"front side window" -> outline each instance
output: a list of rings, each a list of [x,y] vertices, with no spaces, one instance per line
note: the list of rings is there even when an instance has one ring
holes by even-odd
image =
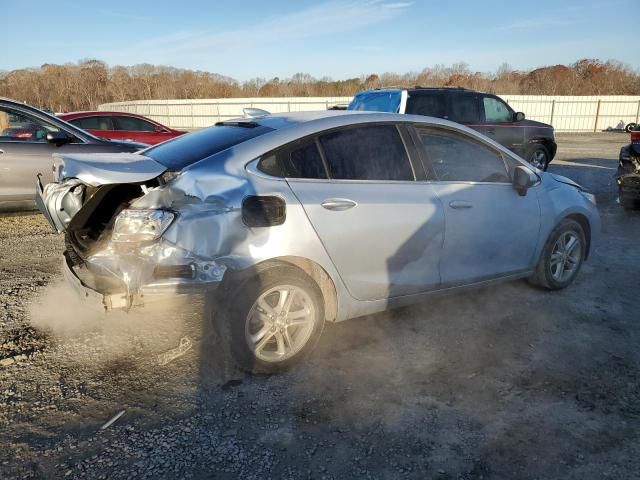
[[[420,139],[427,158],[433,168],[438,181],[462,181],[511,183],[511,181],[501,154],[486,146],[472,139],[461,134],[446,130],[436,129],[419,129],[417,133]]]
[[[415,179],[409,159],[400,135],[396,127],[392,125],[375,125],[369,126],[343,129],[320,136],[319,140],[327,163],[330,177],[334,179],[357,180],[411,180]]]
[[[485,122],[493,122],[500,123],[511,122],[513,115],[511,111],[505,103],[497,98],[485,96],[483,99],[483,103],[485,118]]]
[[[114,130],[112,121],[110,117],[102,116],[94,116],[90,117],[78,118],[70,120],[70,124],[71,123],[81,128],[87,130],[100,130],[105,131],[110,130]]]
[[[472,123],[480,121],[480,116],[477,99],[476,95],[470,94],[453,93],[451,96],[451,120],[460,123]]]
[[[13,141],[34,142],[43,143],[47,141],[46,138],[47,133],[59,131],[59,128],[51,124],[33,116],[4,107],[0,107],[0,141]]]
[[[131,131],[154,132],[155,130],[155,125],[152,123],[145,120],[133,117],[123,116],[118,116],[113,118],[116,130],[125,131]]]

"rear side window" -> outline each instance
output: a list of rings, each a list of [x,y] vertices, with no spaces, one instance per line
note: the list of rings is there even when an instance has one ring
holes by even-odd
[[[410,114],[414,114],[430,116],[441,118],[446,117],[446,97],[442,94],[437,94],[411,94],[408,99],[405,113]]]
[[[462,181],[510,183],[510,178],[508,174],[501,154],[478,142],[461,134],[445,130],[431,129],[418,129],[418,134],[427,157],[430,162],[437,179],[441,181]]]
[[[333,132],[320,137],[320,143],[323,150],[331,178],[335,179],[358,180],[415,180],[414,175],[403,143],[397,128],[392,125],[377,125],[365,127],[350,128]]]
[[[196,162],[234,146],[274,130],[269,127],[252,123],[247,126],[229,125],[218,125],[174,138],[173,140],[159,144],[144,151],[143,154],[149,157],[173,171],[178,171]]]
[[[145,120],[133,117],[123,116],[117,116],[113,118],[116,130],[127,131],[132,131],[155,132],[155,125],[152,123]]]
[[[69,122],[83,129],[94,130],[114,130],[111,118],[104,116],[93,116],[92,117],[88,117],[73,119]]]
[[[460,123],[471,123],[480,121],[480,115],[478,105],[478,100],[476,95],[464,94],[451,94],[451,120]]]
[[[318,179],[326,179],[327,177],[325,168],[315,140],[310,140],[303,142],[297,142],[276,152],[269,154],[262,158],[258,164],[258,168],[267,174],[280,177]]]

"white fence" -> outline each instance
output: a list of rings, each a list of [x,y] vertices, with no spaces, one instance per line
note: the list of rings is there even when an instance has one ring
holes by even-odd
[[[108,103],[99,106],[100,110],[124,111],[144,115],[173,128],[190,130],[209,126],[219,121],[243,115],[242,109],[247,107],[262,108],[273,113],[312,110],[325,110],[334,105],[348,103],[352,97],[265,97],[260,98],[203,99],[183,100],[146,100]],[[551,124],[560,132],[591,132],[614,128],[621,122],[625,124],[632,122],[638,123],[640,114],[640,96],[549,96],[499,95],[511,105],[514,110],[524,112],[527,118]]]

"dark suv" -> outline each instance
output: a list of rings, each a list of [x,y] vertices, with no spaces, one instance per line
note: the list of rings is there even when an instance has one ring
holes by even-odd
[[[504,101],[496,95],[478,92],[460,88],[423,88],[418,87],[411,89],[395,89],[371,90],[357,93],[347,109],[423,115],[447,119],[463,124],[476,130],[508,148],[537,167],[546,170],[549,164],[554,157],[557,149],[553,126],[526,119],[524,113],[515,111]]]

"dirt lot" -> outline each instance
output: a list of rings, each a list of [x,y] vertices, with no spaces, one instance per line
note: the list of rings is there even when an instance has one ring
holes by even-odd
[[[535,479],[640,478],[640,337],[638,289],[640,213],[625,213],[615,203],[613,177],[619,147],[627,141],[627,135],[601,134],[559,137],[559,158],[550,169],[575,179],[597,194],[603,220],[602,241],[572,288],[553,293],[536,290],[523,281],[432,301],[421,305],[329,326],[312,358],[284,375],[250,378],[223,364],[201,323],[203,299],[194,298],[179,305],[156,305],[145,314],[101,316],[96,306],[80,304],[60,283],[59,260],[63,240],[49,231],[41,215],[0,217],[0,478],[411,478],[466,479],[512,478]],[[194,349],[165,366],[158,366],[155,355],[175,346],[185,334],[194,340]],[[114,425],[101,432],[100,426],[121,410],[127,411]]]

